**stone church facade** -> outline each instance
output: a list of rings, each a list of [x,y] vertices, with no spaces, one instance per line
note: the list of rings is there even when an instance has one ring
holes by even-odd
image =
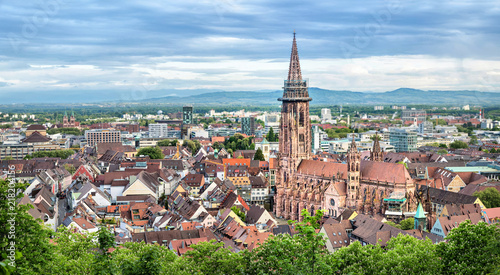
[[[308,82],[302,79],[296,39],[294,34],[288,77],[284,84],[283,97],[278,99],[282,104],[280,128],[278,163],[276,178],[276,188],[274,212],[276,216],[288,219],[301,220],[300,212],[305,208],[311,213],[321,209],[325,210],[326,215],[336,217],[347,208],[354,209],[361,213],[370,214],[377,214],[385,212],[383,200],[393,194],[403,197],[406,202],[404,211],[414,211],[416,206],[414,195],[415,185],[404,164],[382,163],[382,153],[376,137],[369,161],[361,160],[354,139],[348,151],[346,163],[335,163],[311,160],[311,128],[309,114],[309,105]]]

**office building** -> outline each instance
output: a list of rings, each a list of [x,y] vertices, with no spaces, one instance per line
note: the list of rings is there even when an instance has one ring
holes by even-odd
[[[395,128],[390,130],[389,137],[390,145],[394,146],[395,151],[398,152],[413,152],[417,150],[417,134],[414,132],[408,131],[404,129]]]
[[[93,130],[89,130],[85,131],[85,137],[87,141],[87,145],[92,146],[96,145],[98,143],[110,143],[121,142],[121,132],[116,130],[106,129],[95,129]]]
[[[149,137],[154,138],[167,138],[168,136],[168,124],[162,123],[158,123],[156,124],[150,124],[149,127]]]

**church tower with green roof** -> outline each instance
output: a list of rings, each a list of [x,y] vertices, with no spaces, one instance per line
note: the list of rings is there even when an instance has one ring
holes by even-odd
[[[427,228],[427,218],[424,211],[421,203],[419,202],[417,209],[417,211],[414,217],[414,229],[426,230]]]

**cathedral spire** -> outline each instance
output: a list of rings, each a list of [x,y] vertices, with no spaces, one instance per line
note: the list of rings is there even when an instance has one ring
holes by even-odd
[[[295,32],[294,30],[294,35],[292,49],[290,61],[288,77],[288,81],[302,81],[302,77],[301,72],[299,59],[297,45],[295,36]]]
[[[355,136],[353,133],[352,138],[352,140],[350,150],[349,148],[350,152],[358,153],[357,152],[357,147],[355,141]]]

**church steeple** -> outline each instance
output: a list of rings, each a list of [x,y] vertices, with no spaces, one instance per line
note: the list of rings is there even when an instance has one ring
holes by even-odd
[[[370,153],[370,159],[373,161],[381,162],[383,159],[381,150],[379,142],[379,137],[377,132],[374,138],[374,139],[374,141],[372,150]]]
[[[356,153],[358,152],[357,147],[355,141],[354,134],[352,137],[351,147],[350,145],[349,153]]]
[[[295,31],[293,40],[292,49],[290,60],[288,77],[287,81],[301,81],[302,79],[301,71],[298,52],[295,34]]]
[[[308,95],[308,82],[302,78],[296,38],[294,32],[288,75],[284,83],[283,97],[277,100],[282,101],[279,140],[278,167],[276,178],[277,194],[282,193],[293,184],[295,186],[294,176],[301,161],[310,158],[311,151],[311,124],[309,116],[309,103],[312,99]],[[282,216],[296,220],[300,218],[300,209],[295,205],[292,210],[290,207],[284,209],[285,204],[285,200],[277,200],[276,205],[276,216]]]
[[[357,149],[354,136],[353,134],[351,145],[347,153],[347,161],[346,159],[347,165],[348,174],[347,183],[347,191],[346,206],[352,209],[356,208],[359,202],[357,199],[359,190],[360,170],[360,154]]]
[[[309,97],[308,90],[308,81],[302,79],[302,77],[299,59],[297,44],[295,35],[295,31],[292,46],[288,75],[287,79],[284,83],[284,89],[283,98],[277,100],[284,101],[290,100],[295,101],[309,101],[313,100]]]
[[[426,230],[427,228],[427,218],[424,211],[421,203],[419,202],[416,213],[414,217],[414,229]]]

